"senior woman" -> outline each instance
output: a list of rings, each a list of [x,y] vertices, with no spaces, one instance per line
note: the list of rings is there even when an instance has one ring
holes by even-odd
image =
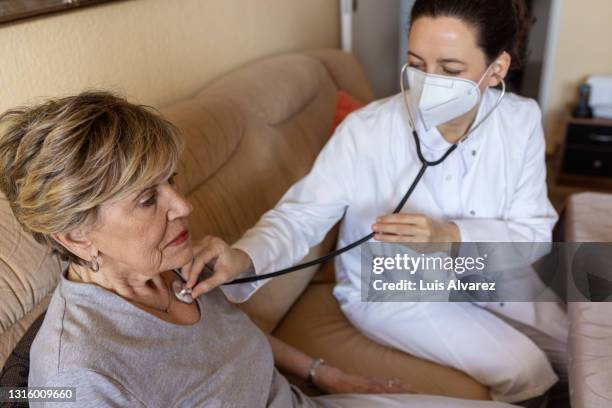
[[[174,268],[190,268],[198,263],[206,238],[193,244],[187,222],[192,206],[176,189],[173,180],[182,144],[175,128],[151,110],[105,92],[90,92],[51,101],[36,106],[11,110],[0,116],[0,189],[5,194],[18,221],[38,241],[51,247],[69,266],[62,276],[31,350],[30,386],[76,387],[77,403],[68,403],[70,407],[191,407],[212,406],[235,407],[276,407],[409,406],[420,407],[465,406],[500,407],[504,404],[453,400],[445,398],[403,394],[369,395],[346,394],[308,398],[295,388],[275,369],[272,349],[265,335],[254,326],[247,316],[226,301],[222,292],[217,289],[189,304],[177,301],[171,288]],[[327,391],[358,390],[368,391],[385,390],[380,381],[351,376],[331,367],[322,367],[317,374],[318,385]],[[285,370],[305,376],[310,360],[306,355],[272,338],[274,353]]]

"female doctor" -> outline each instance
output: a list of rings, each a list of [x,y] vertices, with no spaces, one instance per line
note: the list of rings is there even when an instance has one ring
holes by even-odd
[[[187,271],[191,288],[204,264],[216,258],[215,273],[192,289],[194,297],[230,280],[251,273],[262,274],[294,265],[342,218],[337,247],[344,246],[374,231],[374,240],[385,242],[446,242],[513,241],[542,242],[551,241],[551,231],[558,218],[547,197],[544,139],[537,102],[495,89],[511,69],[518,66],[528,24],[523,0],[417,0],[412,11],[409,38],[409,59],[405,75],[410,91],[373,103],[349,116],[322,150],[309,174],[289,189],[280,202],[231,247],[216,237],[210,237],[202,255]],[[373,340],[422,358],[463,371],[490,388],[492,399],[508,402],[522,402],[542,395],[563,376],[567,326],[565,314],[556,303],[473,304],[469,303],[361,303],[360,286],[360,249],[356,248],[335,258],[337,285],[333,291],[349,321]],[[429,167],[400,213],[391,214],[421,167],[404,97],[409,99],[417,117],[414,127],[420,137],[423,157],[431,162],[440,159],[454,143],[457,147],[440,165]],[[245,301],[261,283],[223,287],[227,296],[234,301]]]

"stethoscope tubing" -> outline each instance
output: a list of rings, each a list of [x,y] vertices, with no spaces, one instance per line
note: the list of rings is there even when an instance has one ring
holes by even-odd
[[[316,259],[277,271],[260,275],[256,275],[238,279],[222,284],[225,285],[232,285],[248,283],[276,277],[300,270],[323,263],[368,241],[374,237],[375,233],[373,232],[343,247],[330,252]],[[457,144],[453,144],[445,153],[441,158],[435,161],[427,161],[422,154],[418,134],[415,129],[412,131],[415,140],[417,153],[422,163],[422,166],[412,182],[409,188],[393,212],[395,214],[400,212],[423,176],[427,168],[431,166],[435,166],[441,163],[457,148]]]

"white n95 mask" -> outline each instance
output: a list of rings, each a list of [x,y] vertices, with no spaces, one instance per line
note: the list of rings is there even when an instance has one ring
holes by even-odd
[[[409,96],[412,107],[418,115],[427,131],[433,128],[450,121],[465,114],[474,108],[480,102],[481,94],[479,87],[490,68],[485,72],[478,83],[470,80],[457,77],[429,74],[412,67],[405,67],[409,89]]]

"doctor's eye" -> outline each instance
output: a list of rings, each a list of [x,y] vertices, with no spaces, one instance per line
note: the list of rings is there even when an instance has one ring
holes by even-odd
[[[443,68],[443,72],[447,75],[452,76],[456,76],[460,75],[463,71],[461,70],[454,70],[446,68]]]
[[[409,67],[417,69],[423,71],[425,71],[425,66],[421,63],[412,62],[408,64]]]

